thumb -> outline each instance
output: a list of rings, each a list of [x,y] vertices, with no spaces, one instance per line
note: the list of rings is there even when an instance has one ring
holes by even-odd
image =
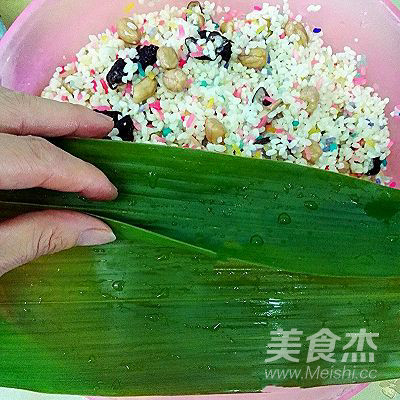
[[[44,211],[25,214],[1,223],[0,224],[0,276],[16,267],[27,263],[41,256],[54,253],[71,248],[75,246],[84,246],[99,245],[113,242],[116,238],[109,227],[101,221],[87,215],[68,211]]]

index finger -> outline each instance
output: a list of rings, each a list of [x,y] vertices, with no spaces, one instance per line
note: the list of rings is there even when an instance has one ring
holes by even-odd
[[[107,116],[93,111],[83,106],[66,103],[62,103],[55,101],[12,91],[0,86],[0,132],[19,135],[38,135],[48,137],[59,137],[63,136],[84,137],[93,137],[100,138],[105,136],[114,128],[113,120]]]

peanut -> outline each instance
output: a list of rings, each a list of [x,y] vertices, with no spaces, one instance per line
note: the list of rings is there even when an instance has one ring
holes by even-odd
[[[193,23],[197,23],[197,25],[201,27],[205,25],[205,17],[204,17],[202,8],[200,2],[196,1],[191,1],[187,6],[188,10],[192,11],[192,15],[195,17],[195,21],[193,21]]]
[[[189,15],[188,16],[187,21],[193,24],[194,25],[196,25],[201,28],[202,27],[205,25],[205,18],[203,14],[195,13],[197,12],[193,12]]]
[[[157,54],[157,58],[159,62],[161,67],[168,70],[177,68],[179,61],[178,56],[175,50],[171,47],[170,47],[163,46],[158,49]]]
[[[117,28],[118,36],[125,42],[129,44],[135,44],[135,45],[139,43],[141,39],[141,34],[137,26],[132,20],[131,18],[122,18],[118,21],[117,26]]]
[[[320,96],[317,89],[313,86],[309,86],[304,88],[301,91],[301,97],[303,101],[307,102],[307,106],[306,110],[310,115],[317,109],[320,98]]]
[[[234,31],[234,26],[233,21],[227,21],[229,22],[224,22],[220,25],[220,29],[222,33],[230,33]]]
[[[243,65],[249,68],[260,69],[261,69],[266,65],[267,61],[267,50],[262,48],[252,48],[249,54],[242,53],[238,58],[242,65]]]
[[[288,37],[294,34],[297,34],[300,38],[299,42],[302,46],[306,47],[307,46],[309,42],[309,38],[306,30],[303,24],[294,20],[289,20],[285,26],[284,30],[286,35]]]
[[[341,162],[344,164],[344,167],[340,169],[338,169],[339,172],[343,174],[350,174],[351,171],[350,164],[348,161],[345,160]]]
[[[214,118],[209,118],[206,120],[205,127],[205,133],[207,140],[211,143],[216,144],[223,143],[223,139],[226,137],[227,133],[225,128],[221,122],[218,119]],[[219,138],[223,138],[221,142],[218,141]]]
[[[203,14],[200,14],[196,13],[197,17],[197,24],[199,27],[203,27],[204,26],[206,21],[205,22],[205,18]]]
[[[151,79],[148,77],[146,77],[134,87],[133,99],[134,103],[139,104],[143,102],[154,95],[156,91],[157,87],[157,82],[155,79]]]
[[[184,90],[187,86],[187,82],[188,78],[185,72],[184,72],[180,69],[173,69],[165,72],[163,78],[163,82],[166,88],[171,91],[174,92],[180,92]]]
[[[202,12],[202,8],[200,2],[198,1],[193,1],[189,2],[186,8],[191,11],[195,12],[199,11]],[[198,10],[194,10],[197,8],[198,8]]]
[[[319,144],[320,143],[314,142],[316,141],[311,141],[312,143],[307,149],[309,150],[307,151],[303,151],[303,156],[310,164],[314,165],[319,159],[323,153],[323,152]]]
[[[190,140],[190,147],[196,149],[201,149],[203,147],[199,141],[194,137],[192,136]]]

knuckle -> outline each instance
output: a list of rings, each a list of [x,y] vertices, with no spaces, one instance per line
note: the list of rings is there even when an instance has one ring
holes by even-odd
[[[54,161],[54,149],[52,144],[45,139],[40,137],[31,136],[27,136],[25,139],[29,154],[30,157],[36,165],[40,165],[47,166]]]
[[[37,236],[33,242],[33,257],[36,258],[48,254],[52,254],[61,250],[67,248],[67,241],[64,237],[62,232],[58,229],[54,228],[49,228],[40,232]]]
[[[0,120],[4,117],[3,119],[8,120],[13,122],[12,125],[14,127],[15,131],[22,135],[26,135],[29,134],[29,125],[28,121],[29,117],[25,111],[30,109],[34,106],[34,102],[36,102],[38,98],[26,94],[17,92],[3,88],[0,88]]]

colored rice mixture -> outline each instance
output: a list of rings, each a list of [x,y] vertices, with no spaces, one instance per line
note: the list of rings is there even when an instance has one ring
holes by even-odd
[[[334,54],[332,48],[323,44],[323,27],[309,27],[302,23],[302,16],[292,16],[287,0],[282,6],[258,5],[244,17],[227,7],[217,7],[214,3],[193,1],[184,8],[166,6],[162,11],[120,19],[116,26],[100,34],[88,36],[91,42],[78,52],[74,61],[58,68],[41,96],[59,101],[79,104],[109,115],[114,119],[115,127],[109,135],[109,139],[183,147],[264,159],[280,160],[310,166],[372,180],[380,184],[395,185],[384,173],[392,144],[384,111],[390,99],[381,99],[374,89],[366,86],[367,61],[365,56],[356,54],[351,48],[345,47],[343,52]],[[321,6],[313,6],[312,12],[317,12]]]

